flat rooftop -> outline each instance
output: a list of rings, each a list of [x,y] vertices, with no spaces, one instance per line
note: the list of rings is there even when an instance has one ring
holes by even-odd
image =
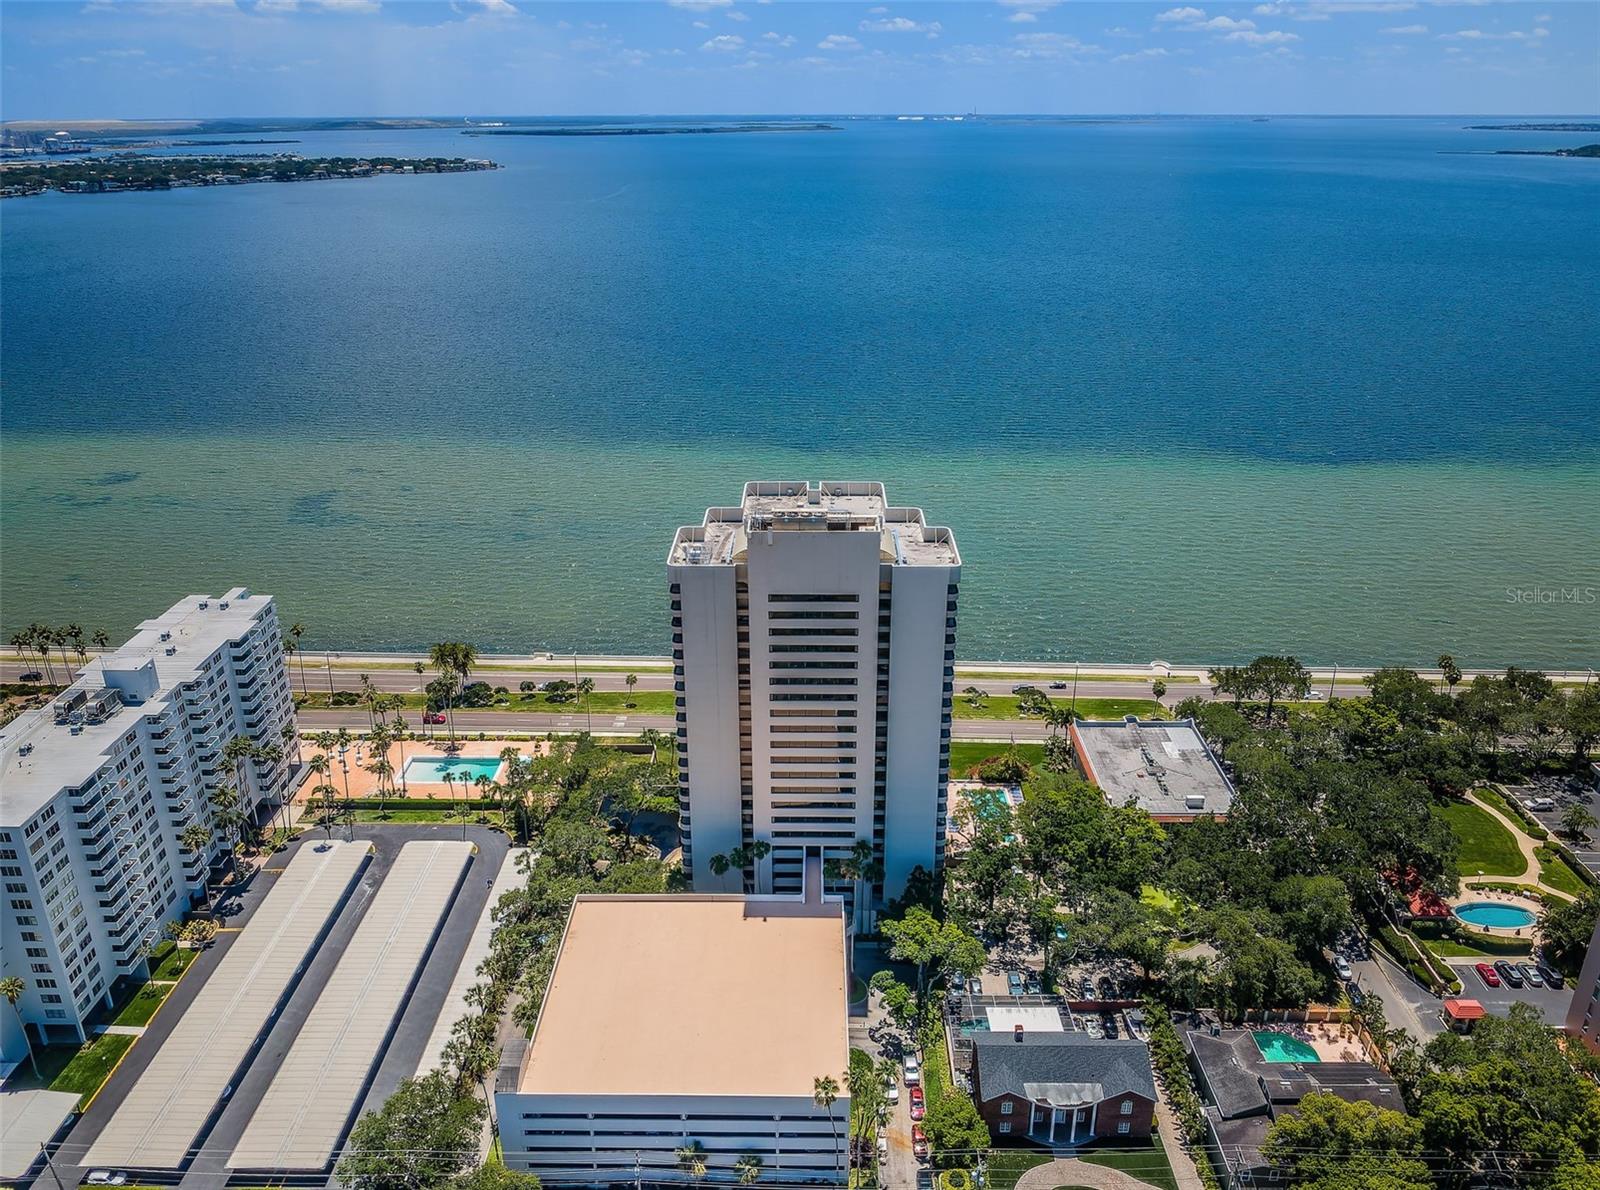
[[[846,964],[842,907],[836,902],[806,904],[794,899],[711,895],[645,896],[580,896],[575,900],[542,1011],[521,1070],[518,1092],[532,1095],[811,1096],[815,1076],[831,1072],[840,1079],[848,1065]]]
[[[0,730],[0,826],[21,826],[64,788],[81,786],[105,763],[109,751],[141,713],[139,707],[198,677],[201,666],[218,648],[245,635],[273,600],[237,587],[221,597],[193,595],[181,600],[161,616],[143,622],[131,639],[115,651],[88,661],[75,681],[48,706],[24,713]],[[54,708],[82,693],[89,700],[108,688],[123,697],[110,702],[107,713],[96,722],[79,715],[59,723]]]
[[[730,565],[742,560],[752,532],[864,532],[879,535],[881,561],[897,565],[959,566],[961,561],[950,529],[927,525],[920,508],[890,506],[881,482],[826,482],[813,485],[805,481],[747,482],[739,507],[709,507],[701,525],[680,527],[669,552],[669,565]]]
[[[208,1119],[262,1032],[270,1026],[292,980],[319,943],[327,923],[344,902],[367,863],[372,843],[311,840],[302,844],[217,965],[87,1153],[83,1163],[90,1166],[175,1169],[184,1163]]]
[[[1154,817],[1192,817],[1203,814],[1227,814],[1235,791],[1193,720],[1131,720],[1075,721],[1070,729],[1078,759],[1088,776],[1114,804],[1124,804],[1130,799]]]

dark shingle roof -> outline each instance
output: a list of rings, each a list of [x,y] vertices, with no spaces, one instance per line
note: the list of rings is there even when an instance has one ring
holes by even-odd
[[[1156,1096],[1147,1044],[1134,1039],[1102,1040],[1080,1033],[1026,1033],[1019,1042],[1012,1033],[982,1032],[972,1034],[979,1086],[985,1100],[1007,1093],[1031,1098],[1023,1088],[1028,1084],[1100,1084],[1104,1099],[1131,1092],[1153,1100]]]

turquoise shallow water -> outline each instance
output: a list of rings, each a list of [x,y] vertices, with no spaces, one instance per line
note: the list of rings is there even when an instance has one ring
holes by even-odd
[[[671,532],[754,477],[874,477],[955,530],[965,558],[960,648],[964,657],[1213,660],[1287,649],[1312,662],[1429,661],[1444,649],[1468,663],[1582,664],[1600,655],[1600,395],[1591,355],[1600,327],[1600,168],[1590,161],[1465,154],[1506,145],[1457,121],[1177,121],[1105,126],[852,123],[828,135],[468,140],[451,133],[303,134],[299,152],[492,154],[508,168],[489,174],[10,201],[2,214],[4,433],[0,440],[0,623],[77,620],[119,633],[184,592],[241,582],[279,595],[311,645],[399,648],[459,634],[492,649],[665,650],[664,554]],[[1514,148],[1567,142],[1531,134]]]

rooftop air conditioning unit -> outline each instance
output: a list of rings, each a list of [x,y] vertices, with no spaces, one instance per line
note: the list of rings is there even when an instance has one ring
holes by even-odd
[[[1203,794],[1188,794],[1185,799],[1186,807],[1191,810],[1200,810],[1204,808],[1205,804],[1205,798]]]
[[[198,607],[201,610],[205,610],[209,608],[209,601],[203,600],[199,602]]]
[[[169,641],[171,638],[171,632],[162,632],[159,639],[163,642]]]
[[[219,610],[227,610],[229,607],[229,601],[222,601],[219,605]]]

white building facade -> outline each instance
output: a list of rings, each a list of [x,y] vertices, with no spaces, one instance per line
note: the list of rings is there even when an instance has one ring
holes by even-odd
[[[296,749],[287,732],[295,721],[281,634],[272,599],[238,588],[219,598],[192,596],[144,624],[124,646],[85,665],[78,679],[49,706],[24,713],[0,730],[0,874],[6,890],[0,917],[4,977],[19,976],[25,987],[16,1012],[0,1012],[0,1056],[7,1065],[25,1057],[24,1026],[33,1044],[85,1038],[85,1023],[119,977],[140,970],[146,948],[160,941],[165,923],[182,915],[202,889],[205,871],[226,847],[215,826],[208,796],[218,784],[242,781],[240,810],[249,818],[265,817],[287,797]],[[242,775],[221,753],[236,735],[279,749],[280,759],[245,763]],[[196,821],[212,829],[211,844],[200,853],[188,851],[178,837]]]
[[[740,506],[709,508],[701,525],[679,529],[668,557],[684,864],[696,890],[784,895],[800,892],[804,851],[815,846],[829,859],[843,859],[864,839],[883,873],[864,899],[873,904],[899,894],[916,868],[935,874],[944,864],[952,690],[960,558],[950,530],[927,525],[920,509],[889,506],[881,483],[747,483]],[[852,897],[851,881],[840,881],[830,890]],[[730,853],[750,863],[721,870]]]

